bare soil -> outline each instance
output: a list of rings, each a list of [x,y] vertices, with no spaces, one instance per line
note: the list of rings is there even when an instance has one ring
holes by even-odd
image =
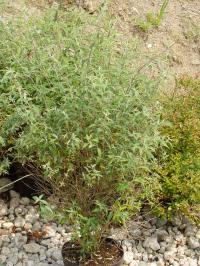
[[[183,75],[187,75],[196,77],[200,77],[200,0],[170,0],[163,18],[158,28],[152,28],[149,32],[144,32],[136,26],[138,20],[145,20],[145,16],[149,12],[157,13],[162,5],[163,0],[111,0],[109,6],[109,10],[118,21],[117,26],[119,31],[123,33],[124,39],[132,36],[136,37],[140,42],[141,49],[144,53],[148,54],[150,58],[154,58],[160,60],[160,69],[165,60],[165,65],[164,69],[166,77],[166,87],[174,87],[176,78]],[[51,0],[42,0],[38,1],[34,0],[2,0],[4,3],[3,9],[0,5],[0,19],[6,19],[11,17],[15,18],[19,12],[23,12],[31,16],[38,16],[50,4],[56,4]],[[63,0],[61,1],[64,6],[73,2],[87,11],[92,13],[97,12],[100,7],[105,3],[105,0]],[[57,0],[58,4],[61,0]],[[140,68],[140,63],[137,67]]]
[[[168,60],[168,63],[171,73],[175,76],[183,75],[200,76],[200,0],[178,0],[174,1],[170,0],[163,19],[159,27],[153,29],[146,33],[143,32],[136,27],[138,19],[142,19],[145,20],[145,16],[149,11],[154,13],[158,12],[164,0],[115,0],[112,5],[114,14],[120,17],[120,27],[125,35],[130,34],[137,36],[142,41],[144,50],[156,57],[161,54],[165,54]]]
[[[62,253],[64,260],[66,264],[70,261],[71,262],[79,262],[79,264],[84,266],[88,266],[107,265],[105,266],[121,265],[121,261],[123,260],[123,254],[122,247],[115,242],[115,241],[111,239],[107,239],[101,243],[98,251],[94,254],[93,254],[92,258],[81,261],[80,258],[80,250],[79,246],[75,245],[72,243],[66,243],[63,247]],[[70,244],[72,244],[71,248]]]

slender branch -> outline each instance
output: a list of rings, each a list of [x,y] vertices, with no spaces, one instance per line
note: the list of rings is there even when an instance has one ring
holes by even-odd
[[[33,174],[30,174],[26,175],[8,184],[2,187],[0,187],[0,191],[7,187],[8,187],[23,179],[28,177],[32,175]]]

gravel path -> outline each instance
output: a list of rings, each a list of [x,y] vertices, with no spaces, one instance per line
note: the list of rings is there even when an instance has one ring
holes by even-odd
[[[15,265],[18,266],[45,266],[49,265],[56,266],[62,266],[61,249],[63,244],[70,239],[71,234],[68,226],[62,226],[52,223],[45,224],[39,217],[38,206],[34,206],[33,202],[26,198],[21,198],[19,194],[11,190],[10,192],[11,198],[9,204],[0,199],[0,265],[11,266]],[[160,266],[169,265],[176,266],[180,265],[187,266],[196,266],[200,265],[200,229],[192,225],[185,219],[181,220],[177,218],[170,225],[167,221],[154,218],[145,218],[140,216],[137,221],[132,222],[128,228],[128,233],[123,231],[123,245],[125,252],[125,265],[138,266]],[[120,231],[113,230],[112,234],[118,239],[120,236]]]

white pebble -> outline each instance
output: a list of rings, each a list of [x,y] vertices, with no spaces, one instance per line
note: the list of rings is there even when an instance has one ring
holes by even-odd
[[[10,253],[10,251],[8,247],[2,247],[1,251],[1,255],[3,255],[8,256]]]
[[[35,243],[28,243],[30,244],[25,244],[23,247],[27,253],[39,253],[40,249],[40,245]]]
[[[200,247],[200,245],[199,240],[192,236],[190,236],[187,241],[187,243],[190,249],[191,248],[192,249],[196,249]]]
[[[7,261],[6,266],[13,266],[14,265],[11,261]]]
[[[6,261],[7,256],[6,258],[6,256],[2,254],[1,256],[0,254],[0,263],[5,263]]]
[[[5,222],[2,224],[2,228],[7,229],[12,229],[14,225],[12,222]]]
[[[128,251],[124,253],[124,261],[126,264],[130,264],[133,260],[133,252]]]
[[[46,233],[45,238],[54,237],[55,237],[57,229],[57,227],[48,225],[44,225],[43,229],[45,233]]]

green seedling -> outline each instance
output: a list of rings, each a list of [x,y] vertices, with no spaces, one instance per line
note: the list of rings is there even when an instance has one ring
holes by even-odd
[[[137,26],[145,32],[149,31],[150,29],[154,27],[158,27],[160,25],[165,13],[167,7],[169,2],[169,0],[164,0],[164,1],[158,13],[156,14],[151,13],[153,12],[148,12],[146,15],[146,21],[140,20],[137,22]]]
[[[39,204],[40,210],[40,214],[43,219],[49,221],[47,220],[52,220],[55,216],[55,211],[54,213],[53,209],[44,198],[44,195],[39,195],[41,196],[35,196],[33,197],[35,204]]]

